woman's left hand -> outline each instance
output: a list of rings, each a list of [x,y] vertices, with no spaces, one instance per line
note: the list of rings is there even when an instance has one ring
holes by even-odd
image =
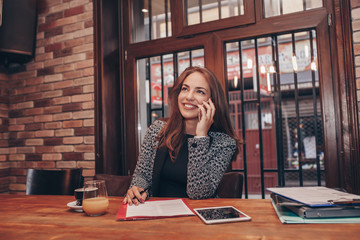
[[[196,131],[196,136],[207,136],[209,130],[214,121],[213,119],[215,114],[215,106],[211,99],[210,97],[208,101],[204,101],[202,105],[198,105],[199,111],[199,120],[197,124]]]

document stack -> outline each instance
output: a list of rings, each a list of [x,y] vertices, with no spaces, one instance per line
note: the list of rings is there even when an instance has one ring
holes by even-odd
[[[277,188],[268,188],[267,190],[271,192],[271,200],[280,220],[284,223],[360,223],[360,196],[324,187],[281,187]]]

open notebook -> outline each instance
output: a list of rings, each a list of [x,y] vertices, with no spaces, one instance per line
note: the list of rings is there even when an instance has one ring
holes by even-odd
[[[151,219],[171,217],[188,216],[195,215],[195,213],[191,210],[187,204],[184,199],[166,199],[164,200],[149,200],[144,203],[137,206],[133,205],[132,206],[126,205],[121,205],[116,217],[116,220],[138,220]]]

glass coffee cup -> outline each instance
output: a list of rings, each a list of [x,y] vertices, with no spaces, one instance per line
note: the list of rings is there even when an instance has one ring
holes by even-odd
[[[104,180],[91,180],[93,181],[88,181],[84,183],[83,201],[82,205],[83,209],[87,215],[92,216],[97,216],[105,214],[107,211],[109,204],[108,196],[106,187],[105,182]]]

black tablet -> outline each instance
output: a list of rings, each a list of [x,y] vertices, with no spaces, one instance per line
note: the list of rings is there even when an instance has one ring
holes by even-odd
[[[229,222],[244,221],[248,221],[252,218],[237,209],[231,206],[221,206],[219,207],[198,208],[194,209],[195,213],[207,224],[224,223]]]

